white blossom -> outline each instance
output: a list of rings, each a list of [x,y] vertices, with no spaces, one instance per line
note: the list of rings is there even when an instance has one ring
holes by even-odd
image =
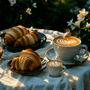
[[[80,28],[80,21],[75,21],[74,25],[75,25]]]
[[[83,18],[84,17],[89,13],[89,12],[84,9],[86,8],[83,9],[79,11]]]
[[[67,21],[68,25],[69,26],[73,24],[73,19],[71,19],[68,23]]]
[[[87,22],[86,25],[86,27],[90,28],[88,27],[90,27],[90,23]]]
[[[33,14],[31,12],[31,8],[27,8],[26,11],[29,15]]]
[[[89,12],[84,9],[86,8],[83,9],[79,11],[81,13],[77,15],[77,17],[78,21],[82,21],[86,18],[85,17]]]
[[[74,30],[75,28],[76,27],[71,25],[71,29]]]
[[[37,8],[36,4],[38,3],[34,3],[31,5],[35,8]]]
[[[14,6],[12,5],[16,4],[16,0],[9,0],[10,4],[10,6]]]
[[[77,19],[78,21],[82,21],[86,18],[84,17],[80,14],[77,15]]]

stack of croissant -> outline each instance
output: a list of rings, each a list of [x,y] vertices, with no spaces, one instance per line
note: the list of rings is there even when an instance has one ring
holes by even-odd
[[[4,37],[4,41],[7,45],[11,45],[14,44],[14,47],[25,46],[33,45],[34,44],[41,39],[40,38],[40,37],[37,32],[33,31],[28,32],[28,31],[24,26],[20,25],[16,26],[15,26],[8,30],[5,35]]]
[[[11,67],[16,69],[17,70],[28,70],[32,71],[39,67],[41,67],[41,59],[39,55],[34,51],[31,49],[25,49],[27,50],[23,50],[20,52],[20,56],[18,57],[13,58],[11,63]]]

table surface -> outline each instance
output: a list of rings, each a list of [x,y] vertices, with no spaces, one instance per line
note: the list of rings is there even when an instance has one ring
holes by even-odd
[[[40,72],[33,75],[27,76],[18,74],[13,72],[9,70],[8,71],[7,64],[10,59],[8,58],[1,63],[0,66],[1,67],[0,70],[0,90],[90,90],[90,56],[85,62],[80,65],[67,68],[65,72],[59,77],[50,77],[48,74],[47,68],[45,69]],[[45,44],[41,46],[42,47],[35,51],[42,57],[45,58],[45,53],[48,49],[52,47],[52,43],[53,43],[52,41],[54,37],[60,36],[63,33],[56,31],[50,30],[38,29],[38,32],[44,33],[47,37],[47,40]],[[16,53],[13,53],[11,52],[6,50],[4,53],[4,56],[9,57]]]

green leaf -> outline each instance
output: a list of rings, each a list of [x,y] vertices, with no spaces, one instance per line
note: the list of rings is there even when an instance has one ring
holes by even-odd
[[[83,27],[80,29],[89,29],[87,27]]]
[[[83,20],[82,23],[85,23],[86,21],[87,20]]]

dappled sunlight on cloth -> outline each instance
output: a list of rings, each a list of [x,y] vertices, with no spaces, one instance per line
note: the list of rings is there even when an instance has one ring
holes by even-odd
[[[63,75],[59,77],[52,77],[48,75],[47,74],[47,79],[46,77],[43,81],[47,82],[48,84],[47,88],[50,86],[52,86],[50,90],[72,90],[70,85],[70,81],[69,83],[68,78],[63,76]],[[48,89],[48,90],[49,90],[50,89]],[[47,90],[47,89],[46,89],[46,90]]]
[[[3,74],[5,75],[1,77],[3,78],[0,78],[0,82],[5,85],[12,87],[12,88],[17,87],[24,87],[24,84],[23,83],[18,80],[20,79],[16,79],[7,74]]]
[[[89,56],[88,61],[90,61],[90,53]]]
[[[70,82],[70,83],[74,89],[78,90],[82,90],[87,89],[85,90],[90,90],[90,77],[89,79],[90,75],[90,69],[87,67],[79,66],[74,67],[70,68],[65,72],[64,73],[68,78]],[[89,65],[90,65],[90,64],[89,63]]]
[[[47,68],[42,71],[38,74],[36,72],[35,76],[27,76],[21,75],[14,73],[9,70],[8,69],[8,73],[3,74],[0,79],[0,84],[1,82],[0,87],[1,85],[0,89],[3,90],[5,89],[1,89],[1,87],[6,89],[7,90],[72,90],[73,87],[76,90],[84,90],[85,87],[86,90],[90,90],[90,81],[89,83],[90,79],[90,56],[87,61],[86,61],[81,65],[71,67],[66,69],[66,71],[64,73],[65,76],[61,76],[56,78],[54,76],[54,78],[49,76],[47,72]],[[48,30],[41,29],[37,31],[43,33],[46,35],[47,39],[46,43],[43,45],[37,50],[36,51],[38,54],[46,60],[45,53],[47,50],[53,47],[53,41],[54,37],[56,37],[62,35],[62,33],[57,31],[49,30]],[[7,64],[8,60],[7,60],[5,61],[1,64],[2,70],[0,67],[0,74],[3,73],[3,68],[4,70],[7,69]],[[7,56],[12,56],[13,53],[12,53],[8,51],[6,51]],[[19,87],[18,89],[16,88]],[[8,89],[9,88],[11,89]]]
[[[44,79],[45,82],[49,83],[48,79]]]
[[[64,73],[68,78],[69,76],[69,81],[72,82],[78,81],[78,77],[73,75],[68,74],[70,73],[64,72]]]

